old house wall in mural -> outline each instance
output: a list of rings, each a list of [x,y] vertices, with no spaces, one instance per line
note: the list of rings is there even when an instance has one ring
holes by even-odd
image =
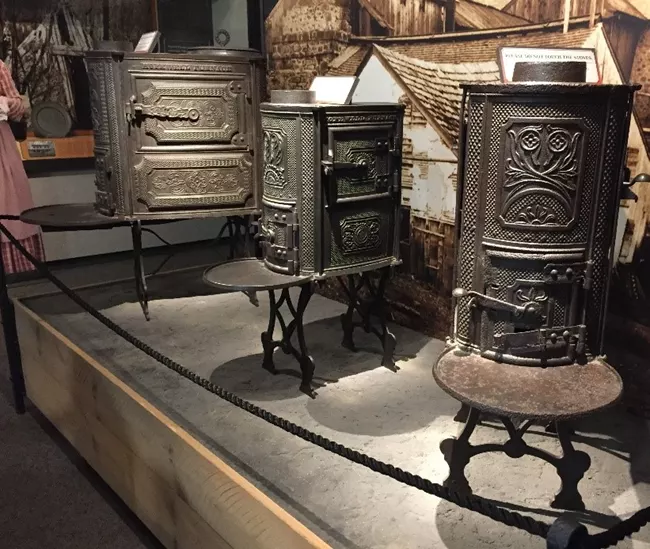
[[[346,47],[350,33],[348,0],[280,0],[266,20],[267,48],[269,55],[268,89],[304,89],[309,87],[314,76],[325,74],[330,62]]]
[[[401,0],[350,0],[350,11],[351,33],[357,36],[396,36],[430,34],[443,32],[445,27],[445,12],[444,3],[440,0],[424,0],[408,2]]]

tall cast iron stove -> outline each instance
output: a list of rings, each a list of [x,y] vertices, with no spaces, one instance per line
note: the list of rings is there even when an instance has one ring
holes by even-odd
[[[576,485],[591,463],[587,454],[573,450],[566,421],[614,404],[622,392],[620,376],[601,359],[614,237],[635,87],[576,84],[564,85],[489,85],[466,86],[463,104],[459,195],[457,213],[457,262],[453,337],[434,368],[434,376],[439,385],[471,410],[461,437],[444,441],[442,447],[451,468],[447,483],[461,490],[470,490],[463,470],[473,455],[496,448],[469,445],[469,438],[483,411],[499,416],[512,438],[502,449],[513,458],[527,453],[547,460],[557,468],[563,487],[553,503],[555,507],[580,509],[584,506]],[[565,455],[558,457],[529,447],[522,438],[533,420],[554,423]]]
[[[205,282],[222,289],[248,291],[268,290],[271,303],[271,315],[268,330],[261,335],[264,351],[264,367],[274,372],[273,351],[278,347],[298,358],[302,372],[302,390],[312,395],[313,361],[308,354],[303,332],[302,317],[313,292],[314,281],[337,276],[350,299],[348,310],[341,318],[344,331],[344,345],[354,349],[352,336],[355,326],[361,325],[381,338],[384,349],[383,364],[394,369],[393,353],[396,339],[387,329],[383,293],[391,268],[399,263],[398,217],[401,193],[401,148],[403,117],[403,106],[396,104],[367,104],[325,105],[314,103],[312,92],[275,91],[271,93],[271,102],[261,104],[262,162],[262,216],[260,220],[261,260],[240,260],[218,266],[206,273]],[[294,308],[288,289],[292,286],[301,286],[300,300]],[[278,310],[286,302],[294,319],[286,324]],[[381,330],[371,326],[370,316],[374,313],[380,318]],[[276,319],[282,330],[282,340],[273,340]],[[295,330],[300,348],[295,349],[290,340]],[[370,299],[364,299],[360,292],[365,285],[370,291]],[[354,311],[361,313],[362,324],[354,323]],[[369,275],[369,271],[381,271],[378,280]],[[276,301],[275,290],[283,290],[280,299]]]

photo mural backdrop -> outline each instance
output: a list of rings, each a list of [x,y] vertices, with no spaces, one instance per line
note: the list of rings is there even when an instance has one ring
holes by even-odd
[[[456,201],[460,92],[460,83],[498,81],[497,47],[504,46],[595,48],[604,83],[617,84],[631,81],[644,85],[636,97],[635,114],[629,137],[627,164],[633,174],[650,171],[649,139],[650,127],[650,3],[646,0],[572,0],[566,13],[564,0],[395,0],[278,0],[266,20],[269,67],[268,84],[270,89],[305,89],[316,75],[352,75],[360,77],[354,101],[399,101],[406,104],[403,150],[403,184],[401,252],[404,265],[391,287],[391,304],[399,322],[440,337],[449,333],[449,316],[455,256],[453,237]],[[640,199],[622,204],[616,254],[621,263],[631,264],[644,239],[650,208],[650,189],[639,185],[634,190]]]

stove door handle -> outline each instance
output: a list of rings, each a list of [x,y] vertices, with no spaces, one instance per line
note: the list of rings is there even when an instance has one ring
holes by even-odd
[[[195,123],[200,117],[200,112],[195,108],[182,108],[174,106],[163,106],[147,105],[136,102],[136,96],[131,96],[126,107],[126,118],[129,123],[134,123],[138,116],[162,119],[167,119],[188,120]]]
[[[331,175],[338,171],[351,171],[356,170],[367,169],[367,164],[365,160],[363,160],[360,162],[336,162],[329,160],[323,160],[321,163],[324,169],[326,175]]]
[[[519,319],[532,322],[541,322],[543,319],[542,308],[538,303],[532,302],[527,303],[523,306],[520,306],[472,291],[467,291],[461,288],[454,289],[453,295],[455,298],[464,297],[471,297],[473,302],[482,307],[494,310],[499,310],[510,313]]]

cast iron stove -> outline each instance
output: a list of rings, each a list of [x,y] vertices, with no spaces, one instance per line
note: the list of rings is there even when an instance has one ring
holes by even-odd
[[[513,458],[529,453],[553,463],[562,479],[562,489],[553,503],[555,507],[578,509],[585,508],[576,485],[591,463],[587,454],[573,450],[566,421],[615,404],[623,390],[620,377],[602,358],[604,328],[617,213],[621,191],[634,87],[578,84],[562,85],[487,85],[465,86],[459,171],[461,177],[457,213],[457,262],[453,337],[432,371],[440,386],[470,409],[465,429],[459,438],[444,441],[442,447],[451,468],[447,483],[461,490],[470,490],[463,471],[472,456],[500,448]],[[511,437],[507,445],[470,446],[469,439],[483,411],[499,416]],[[555,424],[564,453],[560,458],[526,445],[522,436],[536,420]]]

